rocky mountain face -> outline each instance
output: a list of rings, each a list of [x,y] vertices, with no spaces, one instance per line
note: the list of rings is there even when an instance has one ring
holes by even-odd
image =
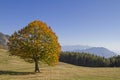
[[[0,32],[0,48],[4,49],[8,49],[7,44],[9,36],[10,35],[6,35]]]

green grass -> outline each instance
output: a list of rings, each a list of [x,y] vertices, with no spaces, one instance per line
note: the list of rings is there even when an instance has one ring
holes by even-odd
[[[76,66],[60,62],[59,64],[54,67],[51,67],[44,64],[40,64],[40,67],[41,73],[36,73],[35,75],[34,70],[34,64],[28,63],[23,60],[19,58],[14,56],[10,56],[7,54],[9,54],[6,50],[2,50],[1,48],[0,53],[0,80],[120,80],[120,68],[98,68],[86,67]]]

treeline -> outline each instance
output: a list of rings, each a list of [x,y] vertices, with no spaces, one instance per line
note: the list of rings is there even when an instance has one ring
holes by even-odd
[[[101,56],[96,56],[92,54],[85,53],[73,52],[61,52],[60,59],[61,63],[62,62],[68,63],[80,66],[95,67],[120,67],[120,56],[113,57],[109,58],[99,57]]]

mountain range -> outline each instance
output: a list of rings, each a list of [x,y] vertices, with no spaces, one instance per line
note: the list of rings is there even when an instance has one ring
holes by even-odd
[[[65,46],[62,46],[62,51],[70,51],[79,52],[83,52],[93,54],[99,56],[106,57],[106,58],[118,55],[118,54],[114,52],[107,49],[108,48],[100,47],[92,47],[84,45],[69,45]],[[6,35],[0,32],[0,48],[4,49],[8,49],[7,44],[9,36],[10,35]]]
[[[115,56],[119,55],[118,54],[106,48],[102,47],[93,47],[81,45],[76,45],[78,46],[74,45],[75,46],[71,45],[73,46],[68,45],[70,46],[62,46],[62,51],[69,51],[78,52],[82,52],[92,54],[103,57],[107,58]]]
[[[115,56],[117,56],[117,53],[114,52],[107,49],[108,48],[100,47],[94,47],[90,48],[82,50],[75,50],[78,52],[83,52],[96,55],[99,56],[107,58]]]

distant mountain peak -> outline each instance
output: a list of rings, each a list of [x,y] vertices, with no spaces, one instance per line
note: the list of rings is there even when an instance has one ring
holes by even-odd
[[[93,47],[81,45],[68,45],[66,46],[62,46],[62,51],[70,51],[79,52],[83,52],[92,54],[103,57],[107,58],[115,56],[117,56],[117,53],[114,52],[106,48],[102,47]]]
[[[92,54],[103,57],[107,58],[112,57],[117,55],[118,54],[106,48],[102,47],[93,47],[88,49],[82,50],[77,51],[80,52],[84,52]]]

